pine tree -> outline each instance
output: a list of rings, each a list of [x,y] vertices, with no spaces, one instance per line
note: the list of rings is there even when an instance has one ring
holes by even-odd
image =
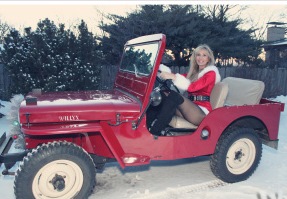
[[[5,39],[4,51],[1,56],[11,75],[12,80],[11,93],[17,93],[25,94],[35,88],[40,88],[44,91],[60,91],[79,90],[98,89],[100,78],[100,72],[102,61],[101,54],[99,53],[98,46],[93,35],[88,30],[84,21],[82,21],[78,28],[79,31],[78,36],[69,30],[66,30],[64,24],[55,25],[53,21],[46,19],[39,22],[35,31],[31,31],[31,28],[25,28],[25,33],[22,37],[17,30],[11,30]]]
[[[80,22],[82,23],[78,26],[79,34],[77,42],[77,60],[78,65],[73,65],[76,67],[74,71],[76,71],[75,78],[76,76],[81,83],[80,88],[81,89],[85,90],[89,89],[93,89],[94,85],[98,85],[100,81],[100,77],[101,67],[98,67],[101,62],[98,58],[102,55],[101,54],[98,48],[98,45],[95,38],[91,32],[89,32],[86,23],[83,21]]]
[[[111,60],[111,64],[119,63],[122,52],[122,47],[127,40],[140,36],[157,33],[164,33],[167,37],[166,48],[169,54],[172,54],[174,60],[172,64],[179,66],[188,66],[189,58],[194,48],[201,44],[208,44],[214,52],[216,58],[223,60],[236,59],[244,62],[253,63],[257,58],[260,53],[260,46],[261,42],[252,37],[253,29],[247,30],[242,30],[238,27],[242,21],[238,19],[232,20],[227,20],[229,8],[221,5],[217,15],[217,10],[210,14],[205,12],[204,6],[190,5],[143,5],[137,10],[129,14],[125,17],[114,15],[109,15],[105,17],[113,23],[103,23],[99,26],[103,32],[103,36],[98,38],[102,43],[102,50],[108,60]]]

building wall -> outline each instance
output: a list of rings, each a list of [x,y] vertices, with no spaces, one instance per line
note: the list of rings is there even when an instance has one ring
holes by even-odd
[[[285,28],[281,27],[277,27],[273,26],[275,27],[268,27],[267,32],[267,42],[277,41],[280,40],[284,39],[285,32]]]
[[[272,27],[268,27],[267,32],[267,42],[272,42],[277,41],[284,40],[285,34],[285,27],[278,27],[274,26]],[[279,59],[280,52],[282,49],[283,48],[279,49],[278,47],[274,46],[275,47],[272,47],[267,50],[265,48],[266,52],[265,59],[268,64],[273,65],[278,65],[280,60]]]

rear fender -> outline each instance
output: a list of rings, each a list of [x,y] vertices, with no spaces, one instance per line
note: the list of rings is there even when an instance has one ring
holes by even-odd
[[[243,118],[239,118],[229,125],[227,129],[224,130],[226,131],[233,128],[235,129],[238,128],[249,128],[254,129],[255,132],[258,133],[258,134],[261,139],[262,143],[272,148],[277,149],[278,149],[278,139],[271,140],[269,134],[268,130],[265,124],[259,118],[255,117],[241,117]]]
[[[266,139],[268,138],[269,141],[278,141],[278,135],[280,116],[280,112],[282,111],[282,107],[280,104],[270,103],[265,104],[252,105],[236,106],[231,106],[221,107],[214,110],[209,113],[204,119],[197,129],[197,132],[202,132],[202,130],[206,129],[210,131],[210,135],[209,139],[205,140],[206,143],[202,150],[207,149],[206,154],[213,154],[217,143],[220,137],[228,128],[233,128],[230,126],[239,126],[247,128],[251,128],[261,133],[264,132],[265,138]],[[197,155],[201,155],[200,153]]]

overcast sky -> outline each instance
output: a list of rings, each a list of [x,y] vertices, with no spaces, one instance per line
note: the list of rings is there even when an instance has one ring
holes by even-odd
[[[18,28],[30,26],[34,28],[41,19],[49,18],[50,19],[57,23],[64,23],[68,26],[76,23],[82,19],[88,24],[90,28],[95,27],[100,19],[100,14],[97,12],[100,11],[106,13],[113,13],[123,15],[136,9],[136,5],[132,5],[126,4],[117,5],[113,4],[107,5],[98,4],[90,2],[89,4],[80,4],[76,2],[64,2],[60,4],[52,2],[45,4],[37,4],[33,2],[23,4],[20,2],[17,4],[12,5],[8,3],[9,4],[3,4],[0,1],[0,19],[13,26],[18,29]]]
[[[151,4],[155,2],[158,4],[212,4],[216,3],[233,4],[238,3],[249,7],[241,15],[248,19],[253,19],[254,23],[258,23],[259,28],[266,25],[269,20],[274,21],[287,22],[287,18],[285,13],[287,13],[287,2],[285,1],[229,1],[152,1],[154,2],[146,1],[122,1],[116,0],[118,1],[0,1],[0,20],[9,24],[17,29],[20,29],[24,27],[30,27],[35,28],[39,20],[47,18],[51,19],[56,23],[65,23],[67,27],[78,22],[82,19],[87,23],[89,27],[93,32],[96,31],[96,27],[100,18],[98,11],[120,15],[124,15],[128,12],[131,12],[136,9],[138,5],[147,4]],[[250,24],[249,22],[246,26],[247,28]]]

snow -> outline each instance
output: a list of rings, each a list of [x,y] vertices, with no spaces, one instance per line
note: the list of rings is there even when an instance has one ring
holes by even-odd
[[[112,199],[117,198],[122,199],[127,198],[150,199],[226,199],[234,198],[243,199],[287,199],[287,131],[287,112],[285,107],[285,111],[281,113],[279,132],[279,144],[278,151],[263,145],[263,156],[258,168],[250,178],[242,182],[231,184],[224,183],[216,178],[212,173],[209,166],[209,157],[202,157],[172,161],[153,161],[150,165],[137,167],[129,167],[124,170],[121,169],[117,163],[108,163],[103,171],[99,172],[96,177],[97,183],[93,193],[88,199],[94,199],[98,198],[105,199]],[[13,184],[14,176],[4,176],[0,173],[0,183],[1,199],[14,199]],[[5,131],[9,130],[9,122],[6,117],[0,118],[0,134]],[[12,103],[0,101],[6,108],[1,107],[0,112],[4,114],[9,112]],[[282,102],[287,104],[287,96],[278,96],[275,100]],[[17,165],[10,170],[15,172]],[[2,172],[3,166],[0,169]]]

